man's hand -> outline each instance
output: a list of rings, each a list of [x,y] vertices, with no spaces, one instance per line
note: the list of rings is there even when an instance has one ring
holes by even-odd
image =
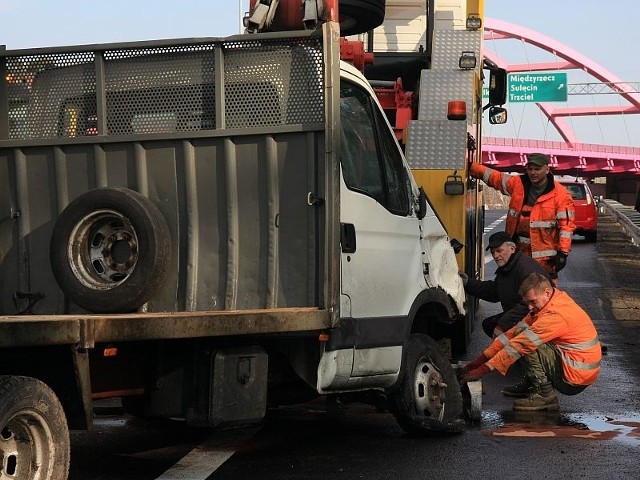
[[[488,359],[488,357],[483,353],[476,357],[476,358],[465,365],[462,370],[462,374],[465,376],[471,371],[478,368],[479,367],[484,364]]]
[[[566,265],[568,254],[560,251],[559,250],[555,258],[555,267],[556,273],[563,269]]]
[[[474,369],[465,374],[465,375],[461,381],[461,384],[466,384],[467,382],[474,381],[478,380],[491,371],[491,368],[485,363]]]

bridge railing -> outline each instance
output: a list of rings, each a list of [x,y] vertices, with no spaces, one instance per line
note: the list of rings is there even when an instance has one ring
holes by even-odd
[[[598,202],[599,208],[615,218],[624,231],[629,237],[633,244],[640,245],[640,212],[637,211],[632,207],[624,205],[612,199],[603,199]]]
[[[631,155],[640,156],[640,147],[621,146],[583,143],[578,143],[568,144],[562,141],[549,141],[533,139],[520,139],[496,137],[483,137],[482,141],[484,146],[493,146],[529,149],[555,150],[578,151],[607,154],[621,155]]]

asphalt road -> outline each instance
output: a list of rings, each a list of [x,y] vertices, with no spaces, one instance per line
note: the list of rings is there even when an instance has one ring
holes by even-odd
[[[638,454],[640,450],[640,353],[640,248],[633,246],[610,217],[601,217],[597,244],[587,243],[576,237],[567,267],[560,274],[559,287],[569,292],[592,317],[606,351],[599,381],[576,397],[560,396],[560,413],[516,414],[512,410],[512,400],[500,394],[501,385],[517,380],[517,372],[510,372],[506,379],[495,372],[485,377],[482,418],[459,435],[434,438],[412,438],[400,429],[391,415],[367,405],[352,404],[329,408],[323,401],[271,411],[263,423],[255,428],[221,432],[190,429],[176,421],[152,422],[122,415],[116,405],[106,405],[97,413],[96,431],[72,433],[71,480],[165,479],[214,480],[267,479],[450,479],[486,478],[499,479],[589,479],[638,478]],[[467,358],[472,358],[489,343],[478,324]],[[496,305],[481,302],[480,318],[498,312]],[[486,223],[488,228],[502,213],[488,210]],[[491,260],[487,265],[487,279],[493,276],[494,266]],[[502,227],[498,221],[487,234]]]

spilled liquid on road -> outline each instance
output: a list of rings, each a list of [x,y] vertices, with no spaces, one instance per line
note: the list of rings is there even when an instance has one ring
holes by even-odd
[[[637,413],[626,415],[620,418],[613,418],[605,416],[570,413],[546,412],[505,412],[487,411],[482,414],[482,428],[488,435],[504,437],[526,437],[533,438],[537,437],[552,438],[582,438],[588,440],[614,440],[640,446],[640,418]]]

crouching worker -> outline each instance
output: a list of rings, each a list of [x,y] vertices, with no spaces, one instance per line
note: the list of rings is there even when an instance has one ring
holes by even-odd
[[[504,375],[512,364],[519,359],[524,369],[527,388],[522,391],[522,398],[514,401],[514,410],[525,411],[558,410],[559,404],[554,389],[566,395],[576,395],[597,380],[600,371],[601,349],[596,330],[588,314],[571,299],[568,294],[553,287],[548,279],[535,272],[526,277],[520,287],[520,293],[529,309],[529,315],[511,329],[495,338],[491,345],[479,356],[463,368],[463,383],[481,378],[494,369]]]

